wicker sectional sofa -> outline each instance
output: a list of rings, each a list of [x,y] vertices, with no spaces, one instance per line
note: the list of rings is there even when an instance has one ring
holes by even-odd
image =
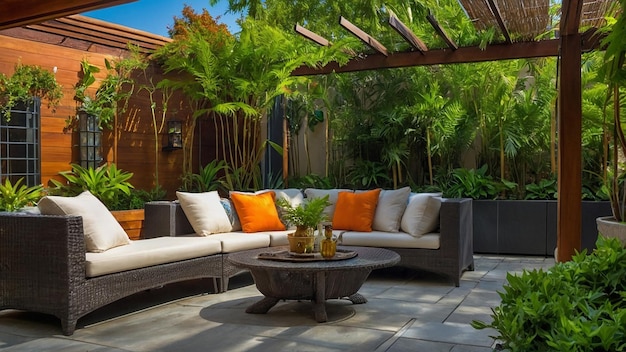
[[[229,278],[242,272],[226,260],[229,253],[247,249],[286,245],[288,231],[273,231],[256,233],[230,232],[201,237],[196,236],[179,202],[147,202],[145,209],[144,233],[149,234],[147,238],[95,252],[90,250],[93,244],[85,224],[90,216],[62,215],[46,215],[27,213],[0,213],[0,309],[14,309],[34,311],[53,315],[60,318],[64,335],[72,335],[79,318],[105,305],[135,293],[174,282],[200,278],[213,279],[206,291],[220,292],[227,290]],[[471,199],[442,199],[439,215],[438,249],[392,247],[393,241],[387,241],[384,233],[372,232],[370,237],[379,238],[381,242],[374,242],[363,234],[337,231],[345,245],[371,245],[389,248],[401,254],[401,266],[433,271],[450,277],[458,287],[462,270],[473,268]]]
[[[338,236],[340,245],[349,246],[368,246],[386,248],[397,252],[402,257],[399,266],[415,269],[428,271],[446,276],[458,287],[460,283],[460,278],[464,270],[474,270],[473,247],[472,200],[467,198],[460,199],[440,198],[441,205],[439,211],[438,227],[437,231],[415,238],[404,232],[387,232],[379,231],[365,232],[334,230],[334,234]],[[155,236],[188,236],[195,233],[179,202],[147,202],[145,217],[145,232]],[[271,246],[282,246],[288,244],[287,235],[290,231],[271,231],[260,234],[251,234],[237,231],[227,234],[220,234],[216,236],[244,235],[264,235],[271,238]],[[235,267],[226,260],[229,252],[224,252],[223,273],[221,280],[221,291],[227,290],[229,278],[241,273],[241,269]]]

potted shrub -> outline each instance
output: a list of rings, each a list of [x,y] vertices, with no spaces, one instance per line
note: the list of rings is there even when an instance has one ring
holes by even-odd
[[[29,104],[34,97],[38,97],[48,102],[48,106],[54,110],[59,103],[63,95],[62,88],[57,82],[53,73],[34,65],[25,65],[17,63],[13,74],[10,78],[0,72],[0,111],[5,119],[9,120],[11,115],[11,109],[19,104]]]
[[[314,229],[321,223],[328,220],[324,212],[326,206],[330,205],[329,196],[308,199],[303,203],[297,206],[292,206],[287,199],[281,199],[277,200],[277,204],[281,209],[281,218],[290,225],[296,226],[296,231],[288,236],[290,244],[290,250],[297,253],[312,252],[314,241]]]

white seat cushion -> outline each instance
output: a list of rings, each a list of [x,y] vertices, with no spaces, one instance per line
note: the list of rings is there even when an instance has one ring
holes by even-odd
[[[158,237],[144,240],[131,241],[130,245],[113,248],[103,253],[86,253],[86,273],[87,277],[92,277],[134,269],[205,256],[220,254],[221,250],[221,245],[220,241],[210,239],[209,237]]]
[[[355,232],[350,231],[342,233],[341,237],[341,244],[348,246],[361,246],[376,247],[401,248],[440,249],[440,233],[429,233],[419,237],[415,237],[403,232],[379,232],[375,231],[371,232]]]
[[[270,247],[283,246],[285,246],[289,244],[288,238],[288,234],[294,232],[294,230],[287,230],[283,231],[280,231],[262,232],[270,237]]]
[[[245,250],[269,247],[270,245],[270,235],[263,232],[252,233],[234,232],[227,233],[215,234],[207,237],[211,239],[219,241],[221,244],[221,249],[222,253],[231,253]]]
[[[70,215],[81,216],[83,221],[83,230],[85,237],[85,244],[87,252],[103,252],[115,247],[126,245],[130,243],[129,237],[121,226],[102,202],[88,191],[86,191],[75,197],[49,196],[42,197],[37,206],[43,215]]]

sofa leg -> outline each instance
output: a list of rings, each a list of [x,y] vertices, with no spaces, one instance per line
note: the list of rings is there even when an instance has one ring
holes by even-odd
[[[213,286],[213,293],[219,293],[219,287],[218,278],[214,278],[216,277],[212,278]]]
[[[69,336],[73,335],[74,332],[76,327],[77,321],[77,319],[65,319],[61,318],[61,321],[62,331],[65,336]]]
[[[229,278],[227,277],[223,277],[221,280],[221,288],[220,292],[226,292],[228,290]]]

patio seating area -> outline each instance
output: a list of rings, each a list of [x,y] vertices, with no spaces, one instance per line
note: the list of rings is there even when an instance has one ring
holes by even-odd
[[[80,319],[75,334],[68,337],[61,334],[58,321],[55,317],[43,314],[11,310],[0,311],[0,351],[204,351],[208,349],[223,351],[342,351],[491,351],[497,343],[488,335],[494,335],[495,331],[475,330],[469,325],[473,319],[489,320],[491,307],[495,307],[500,300],[498,293],[505,281],[507,272],[520,272],[524,269],[548,268],[555,264],[553,258],[536,257],[475,255],[475,271],[464,272],[459,287],[451,286],[447,279],[433,274],[395,267],[374,271],[359,291],[369,302],[354,306],[349,300],[331,300],[326,303],[328,323],[316,323],[310,302],[287,301],[279,303],[266,314],[245,314],[245,308],[260,299],[261,295],[249,274],[243,274],[231,279],[228,292],[217,294],[201,294],[212,284],[210,280],[188,281],[142,292],[106,306]]]

